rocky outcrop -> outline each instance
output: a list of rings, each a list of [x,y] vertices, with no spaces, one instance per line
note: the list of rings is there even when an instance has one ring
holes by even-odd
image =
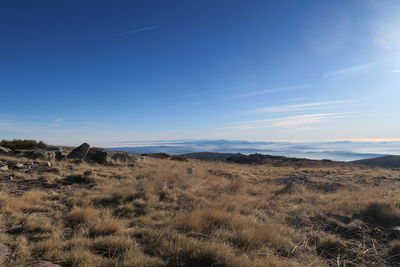
[[[83,160],[87,154],[89,150],[90,146],[89,144],[85,143],[83,143],[78,147],[74,149],[68,154],[67,158],[72,159],[74,159]]]
[[[126,152],[116,152],[114,151],[109,153],[111,153],[111,159],[115,161],[126,162],[135,162],[142,161],[143,157],[139,155],[134,154]]]
[[[11,152],[11,149],[6,148],[4,147],[0,147],[0,154],[7,154]]]
[[[32,151],[32,157],[35,159],[52,160],[56,157],[55,151],[49,151],[42,149],[35,149],[33,150]]]

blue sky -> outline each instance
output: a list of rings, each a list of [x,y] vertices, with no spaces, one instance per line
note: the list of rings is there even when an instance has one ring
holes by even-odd
[[[38,1],[1,1],[0,6],[0,91],[1,95],[0,116],[0,138],[36,138],[55,144],[78,144],[85,141],[95,145],[115,146],[116,142],[128,140],[219,139],[307,141],[342,140],[400,140],[400,2],[396,0],[347,0],[337,1],[311,0],[249,1],[222,0],[198,1],[76,1]]]

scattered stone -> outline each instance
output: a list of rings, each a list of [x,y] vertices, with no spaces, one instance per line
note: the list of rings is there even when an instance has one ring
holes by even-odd
[[[14,167],[14,168],[21,169],[25,167],[26,166],[22,163],[16,163]]]
[[[11,149],[6,148],[4,147],[0,147],[0,154],[7,154],[11,152]]]
[[[5,171],[9,170],[8,166],[6,165],[2,165],[4,166],[0,166],[0,169],[1,171]]]
[[[9,247],[5,245],[0,243],[0,259],[7,257],[9,254],[10,256],[10,252],[11,252]]]
[[[83,143],[78,147],[74,149],[69,153],[67,157],[70,159],[76,159],[83,160],[87,154],[89,150],[90,146],[89,144],[85,143]]]
[[[51,167],[52,166],[50,162],[45,162],[44,165],[46,167]]]
[[[191,175],[193,173],[193,169],[190,167],[186,168],[186,170],[187,174]]]
[[[56,155],[55,156],[55,151],[49,151],[42,149],[34,149],[31,154],[32,158],[37,159],[50,160],[54,159]]]

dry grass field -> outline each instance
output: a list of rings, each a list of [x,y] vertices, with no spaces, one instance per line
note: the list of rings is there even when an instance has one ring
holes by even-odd
[[[0,259],[3,266],[37,266],[44,261],[65,266],[292,266],[400,266],[400,240],[393,228],[400,225],[400,171],[322,162],[311,166],[244,165],[219,162],[207,162],[195,160],[179,161],[146,157],[143,162],[134,164],[115,163],[111,166],[91,165],[87,163],[75,164],[68,160],[51,162],[51,166],[45,166],[27,171],[9,170],[0,171]],[[21,158],[0,156],[0,160],[22,162]]]

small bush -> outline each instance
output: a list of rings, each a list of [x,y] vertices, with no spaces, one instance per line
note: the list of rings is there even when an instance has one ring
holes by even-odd
[[[144,154],[142,155],[154,158],[163,159],[167,159],[171,157],[171,156],[166,153],[154,153],[150,154]]]
[[[41,141],[39,141],[39,142],[35,140],[19,140],[16,139],[12,140],[4,140],[0,141],[0,146],[8,148],[13,150],[18,149],[27,149],[42,148],[46,148],[47,146],[48,145]]]
[[[169,159],[171,160],[180,161],[188,161],[188,159],[184,157],[180,156],[173,156]]]

